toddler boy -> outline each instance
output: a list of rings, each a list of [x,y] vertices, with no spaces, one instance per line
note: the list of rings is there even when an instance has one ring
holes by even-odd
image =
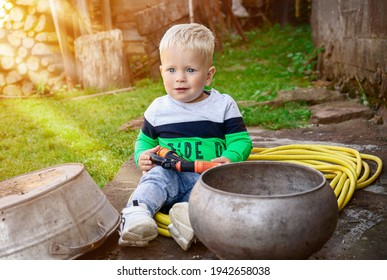
[[[215,43],[215,39],[211,31],[199,23],[173,25],[166,33],[161,40],[159,48],[161,63],[160,70],[165,90],[167,94],[154,100],[144,113],[144,123],[136,140],[134,156],[136,163],[143,172],[140,182],[122,212],[122,220],[119,244],[123,246],[145,246],[158,235],[156,223],[152,216],[163,207],[170,209],[169,213],[172,223],[169,227],[170,234],[184,250],[188,249],[194,239],[194,234],[190,225],[188,213],[188,201],[190,192],[201,174],[190,172],[179,172],[162,168],[151,161],[150,155],[158,151],[162,147],[172,150],[180,156],[189,161],[200,160],[213,161],[226,164],[232,162],[245,161],[249,155],[252,147],[252,143],[240,112],[235,101],[229,95],[220,93],[214,89],[206,91],[204,86],[210,86],[216,70],[212,64]]]

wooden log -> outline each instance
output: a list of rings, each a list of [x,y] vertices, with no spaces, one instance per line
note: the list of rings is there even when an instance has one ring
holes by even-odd
[[[22,80],[22,76],[15,70],[13,70],[8,72],[5,78],[6,82],[9,86],[9,84],[14,84]]]
[[[37,9],[37,6],[33,5],[32,6],[28,6],[27,9],[27,13],[32,15],[36,13]]]
[[[15,63],[16,65],[22,63],[24,60],[22,57],[18,56],[15,58]]]
[[[4,4],[5,11],[6,10],[10,11],[14,6],[14,4],[9,1],[5,1],[7,2]]]
[[[33,83],[31,81],[27,80],[23,80],[21,83],[21,89],[23,96],[28,96],[33,94],[35,89],[35,87]]]
[[[26,62],[26,64],[29,70],[33,71],[37,71],[40,67],[40,61],[38,57],[34,56],[29,56]]]
[[[32,29],[35,25],[37,21],[37,19],[35,15],[28,14],[26,17],[26,19],[24,23],[24,31],[28,31]]]
[[[13,37],[17,40],[21,40],[26,37],[27,37],[27,33],[23,30],[12,30],[12,31],[8,34],[13,36],[11,37]],[[18,43],[17,41],[17,45],[20,45],[19,41]]]
[[[51,13],[50,4],[48,0],[43,0],[45,1],[38,1],[36,10],[38,13],[47,14]],[[61,0],[54,0],[59,2]]]
[[[58,43],[58,41],[57,34],[54,32],[42,32],[40,33],[39,33],[35,36],[35,40],[39,42],[52,43]]]
[[[25,64],[27,63],[21,62],[23,63],[18,63],[17,66],[17,70],[19,74],[23,76],[24,75],[27,73],[28,69],[27,65]]]
[[[0,72],[0,87],[2,87],[6,85],[4,74]]]
[[[31,54],[37,56],[44,56],[51,55],[56,53],[60,53],[60,51],[59,46],[44,44],[46,43],[36,43],[33,47],[31,51]]]
[[[18,56],[16,57],[19,57],[23,59],[27,57],[29,55],[29,51],[25,48],[23,47],[19,47],[21,48],[18,48],[17,52]]]
[[[46,15],[43,14],[39,16],[37,23],[34,29],[35,32],[40,32],[44,30],[46,26],[47,18],[46,20]]]
[[[3,95],[8,96],[20,96],[22,95],[22,91],[19,85],[15,85],[11,84],[12,85],[6,85],[3,89]]]
[[[47,84],[47,83],[49,79],[49,72],[46,70],[42,70],[38,72],[30,71],[27,72],[27,75],[30,81],[36,86],[43,85]]]
[[[14,55],[14,48],[8,43],[1,43],[0,46],[0,56],[8,56],[13,57]]]
[[[34,39],[29,37],[26,37],[22,39],[22,46],[27,49],[31,49],[34,45],[35,43]]]
[[[123,87],[131,84],[131,80],[130,71],[123,44],[122,33],[118,28],[110,31],[89,35],[85,35],[80,37],[75,40],[76,63],[78,72],[78,78],[80,79],[82,86],[86,88],[89,87],[101,89],[105,89],[111,87]]]
[[[8,33],[9,32],[4,29],[0,28],[0,40],[1,40],[7,36]]]
[[[15,30],[22,29],[24,25],[24,22],[22,21],[18,22],[14,22],[12,25],[12,29]]]
[[[18,5],[27,6],[32,6],[36,4],[36,0],[16,0],[16,4]]]
[[[5,29],[10,30],[14,29],[13,28],[13,26],[12,22],[5,22],[4,27],[5,25]]]
[[[23,39],[18,36],[16,36],[12,33],[7,35],[7,40],[10,44],[12,47],[17,48],[21,45],[22,40]]]
[[[15,64],[15,61],[13,57],[11,57],[5,56],[1,58],[0,62],[2,69],[7,70],[9,70],[13,68]]]
[[[9,14],[10,19],[16,22],[22,22],[26,14],[25,10],[21,7],[19,6],[17,6],[12,9],[11,10]]]

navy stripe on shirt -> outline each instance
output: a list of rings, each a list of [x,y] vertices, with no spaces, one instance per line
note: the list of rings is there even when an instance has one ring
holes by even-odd
[[[142,132],[151,138],[156,139],[157,137],[166,138],[179,138],[188,137],[211,138],[216,138],[225,139],[225,135],[228,134],[246,131],[246,127],[243,121],[242,117],[236,117],[224,121],[224,123],[219,123],[208,121],[200,121],[177,123],[162,125],[154,127],[145,119],[142,129]]]

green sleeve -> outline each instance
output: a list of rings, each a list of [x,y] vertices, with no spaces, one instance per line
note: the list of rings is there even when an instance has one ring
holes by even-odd
[[[145,151],[155,147],[159,144],[158,139],[153,139],[150,137],[146,135],[140,130],[140,132],[136,140],[135,147],[134,157],[137,167],[138,165],[138,160],[141,154]]]
[[[240,132],[226,135],[226,149],[222,154],[222,156],[226,157],[232,161],[230,162],[235,162],[244,161],[248,158],[251,152],[252,146],[252,141],[247,131],[243,131],[245,132]]]

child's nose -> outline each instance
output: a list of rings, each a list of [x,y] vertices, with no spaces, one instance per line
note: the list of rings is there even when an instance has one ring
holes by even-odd
[[[186,80],[185,74],[183,73],[178,73],[178,75],[176,77],[176,82],[185,82]]]

